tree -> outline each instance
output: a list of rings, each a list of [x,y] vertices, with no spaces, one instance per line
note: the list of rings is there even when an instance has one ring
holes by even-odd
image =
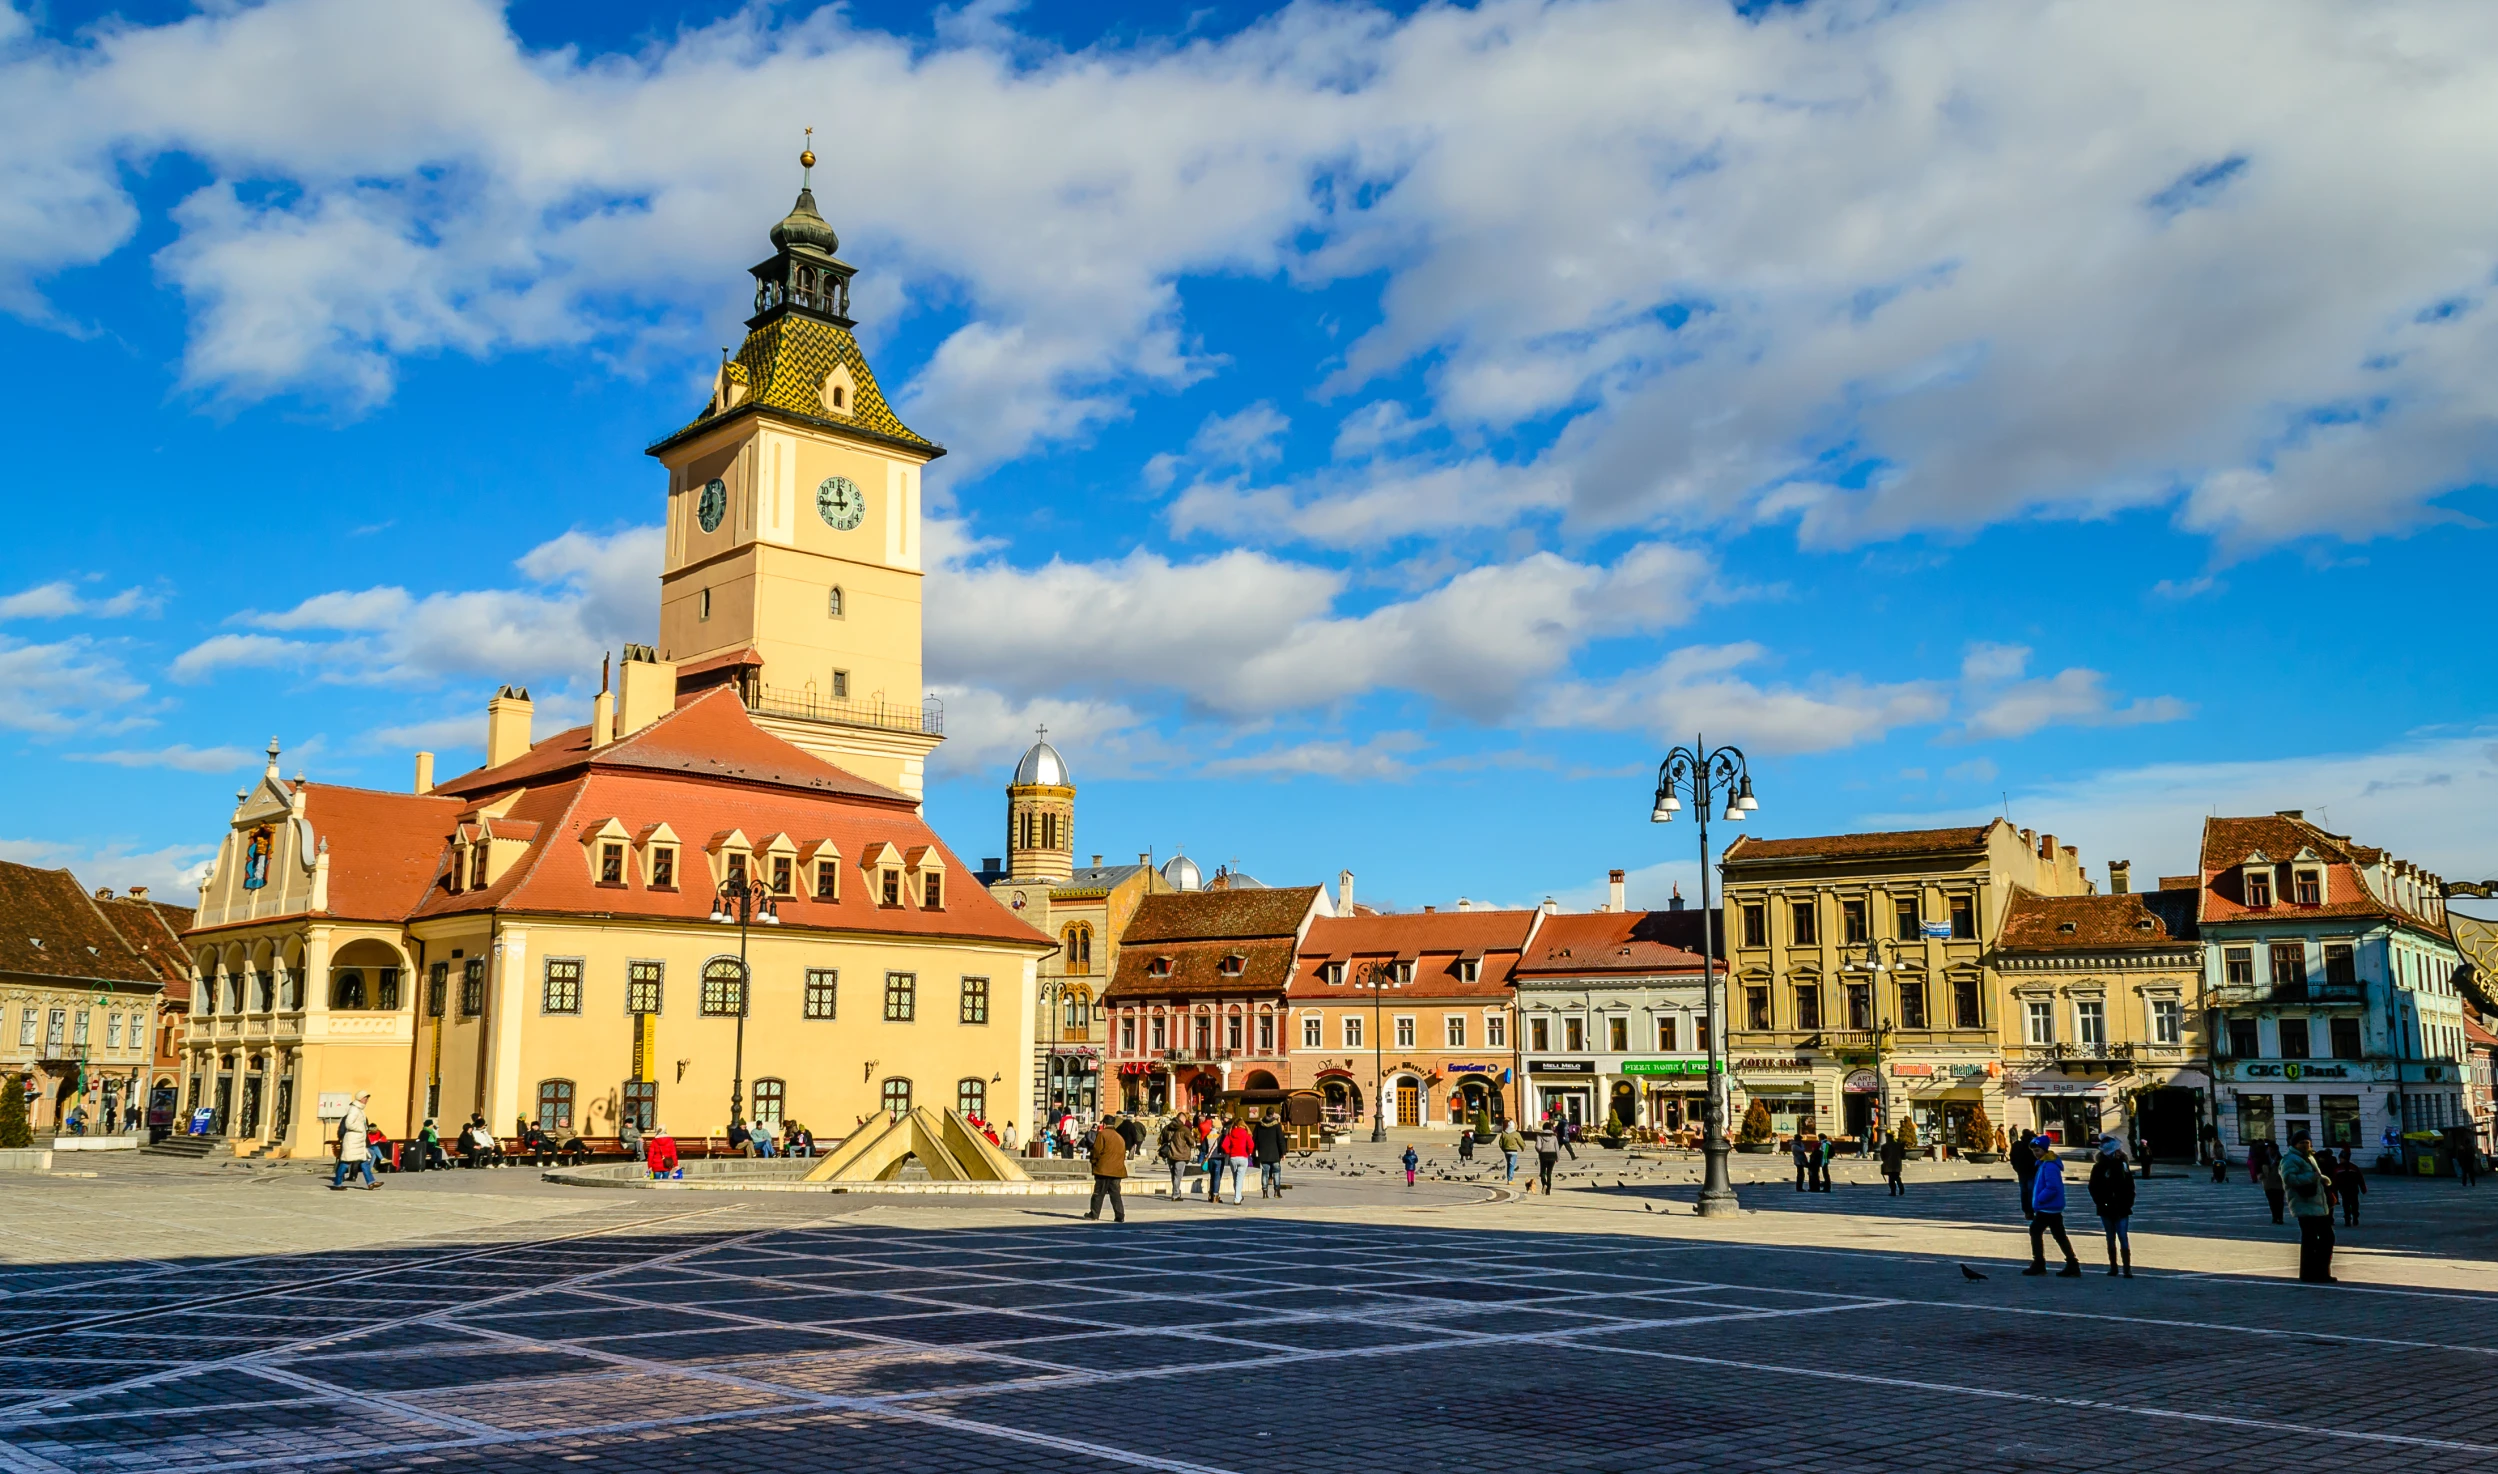
[[[1895,1134],[1898,1141],[1903,1148],[1910,1151],[1916,1150],[1919,1146],[1918,1134],[1913,1120],[1903,1120]]]
[[[0,1149],[27,1148],[33,1145],[24,1093],[26,1077],[18,1072],[9,1072],[0,1082]]]
[[[1765,1100],[1753,1099],[1740,1125],[1737,1139],[1740,1144],[1760,1144],[1772,1141],[1775,1135]]]
[[[1962,1151],[1982,1151],[1990,1149],[1994,1138],[1994,1130],[1991,1121],[1981,1104],[1973,1107],[1963,1123],[1958,1144]]]

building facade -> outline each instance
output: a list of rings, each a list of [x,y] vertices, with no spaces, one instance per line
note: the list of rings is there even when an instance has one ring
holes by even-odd
[[[2445,910],[2445,887],[2438,877],[2380,850],[2322,830],[2294,810],[2267,817],[2209,819],[2204,826],[2198,892],[2220,1093],[2219,1127],[2228,1145],[2287,1140],[2304,1128],[2323,1146],[2363,1148],[2379,1144],[2387,1133],[2470,1125],[2460,951]]]
[[[1511,978],[1543,915],[1535,911],[1440,911],[1400,914],[1341,914],[1316,918],[1306,931],[1289,990],[1288,1038],[1296,1083],[1319,1092],[1327,1120],[1354,1126],[1379,1109],[1393,1126],[1453,1129],[1477,1119],[1509,1120],[1516,1063]],[[1352,910],[1341,893],[1336,910]]]
[[[1521,1053],[1532,1118],[1558,1113],[1594,1129],[1615,1122],[1675,1133],[1698,1128],[1704,1120],[1709,1030],[1698,911],[1674,910],[1543,914],[1515,974]]]
[[[421,753],[413,793],[392,794],[280,778],[276,758],[230,814],[187,941],[198,1001],[184,1038],[185,1101],[209,1106],[241,1149],[314,1156],[354,1093],[370,1092],[376,1121],[402,1136],[428,1119],[607,1133],[627,1119],[709,1134],[732,1117],[802,1120],[829,1139],[878,1113],[936,1104],[1011,1120],[1035,1097],[1036,965],[1055,945],[992,898],[919,816],[920,769],[942,726],[921,692],[918,468],[941,451],[892,417],[849,330],[848,268],[804,190],[755,275],[757,315],[698,418],[651,449],[669,471],[657,644],[626,646],[583,726],[538,738],[529,694],[507,686],[487,704],[485,764],[440,784]]]
[[[1128,924],[1104,999],[1110,1033],[1109,1057],[1123,1111],[1154,1113],[1201,1107],[1230,1089],[1289,1089],[1295,1085],[1288,1031],[1287,990],[1308,928],[1330,909],[1323,887],[1245,887],[1160,893],[1141,898]]]
[[[2117,892],[2124,871],[2112,866],[2112,894],[2046,897],[2015,888],[1993,948],[1992,965],[2005,981],[2003,1087],[2011,1128],[2032,1128],[2060,1146],[2087,1147],[2107,1133],[2126,1139],[2136,1155],[2191,1162],[2201,1157],[2211,1086],[2203,959],[2190,892]]]
[[[1989,950],[2016,889],[2043,896],[2079,895],[2088,890],[2075,849],[1999,820],[1974,827],[1768,840],[1740,837],[1723,854],[1724,912],[1729,933],[1728,1044],[1737,1116],[1761,1100],[1782,1135],[1806,1121],[1857,1139],[1913,1118],[1924,1137],[1953,1139],[1975,1108],[2004,1120],[2001,1026],[2006,1000]]]
[[[59,1131],[74,1109],[97,1130],[109,1114],[116,1127],[145,1123],[157,1084],[156,1054],[167,988],[182,975],[178,929],[189,919],[186,910],[149,901],[143,891],[117,899],[110,890],[90,893],[71,872],[0,862],[0,1077],[0,1087],[24,1091],[30,1127],[37,1132]]]

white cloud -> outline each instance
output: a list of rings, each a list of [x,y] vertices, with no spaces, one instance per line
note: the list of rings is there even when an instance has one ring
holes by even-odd
[[[140,588],[129,588],[96,600],[82,596],[72,581],[56,580],[0,597],[0,619],[57,618],[78,615],[93,617],[122,617],[136,613],[155,613],[161,601]]]
[[[1194,466],[1202,470],[1238,471],[1276,460],[1281,455],[1280,440],[1289,428],[1289,420],[1266,401],[1260,401],[1234,413],[1208,417],[1192,437],[1183,453],[1161,453],[1150,458],[1143,471],[1147,485],[1157,490],[1168,488],[1183,467]]]
[[[63,754],[72,760],[130,768],[162,768],[195,773],[220,773],[261,766],[266,755],[231,746],[199,748],[184,744],[173,744],[162,748],[142,750],[122,750]]]
[[[1421,734],[1388,730],[1360,742],[1332,739],[1300,742],[1207,762],[1202,771],[1209,776],[1319,777],[1350,782],[1401,782],[1415,775],[1414,759],[1425,744]]]
[[[2107,690],[2103,672],[2072,666],[2048,678],[2022,679],[2031,651],[2019,646],[1980,644],[1972,646],[1963,660],[1963,693],[1973,707],[1965,722],[1965,735],[1978,739],[2020,737],[2050,725],[2116,726],[2179,720],[2191,714],[2191,706],[2173,696],[2141,697],[2120,706]]]
[[[1897,728],[1933,724],[1948,714],[1949,690],[1936,682],[1870,683],[1854,677],[1819,677],[1803,686],[1762,686],[1736,673],[1767,658],[1770,652],[1755,642],[1678,649],[1655,665],[1600,682],[1568,682],[1556,687],[1541,704],[1543,725],[1641,731],[1663,740],[1713,732],[1738,737],[1747,751],[1766,754],[1827,751],[1876,740]]]
[[[0,837],[0,859],[48,869],[68,869],[89,889],[108,887],[123,892],[135,885],[149,887],[153,899],[184,906],[196,904],[199,883],[214,852],[214,846],[178,845],[143,851],[121,844],[94,845],[89,842]]]
[[[27,643],[0,636],[0,689],[9,692],[9,700],[0,703],[0,728],[47,736],[100,732],[117,732],[148,724],[149,718],[139,707],[148,687],[128,676],[119,661],[83,637],[48,643]]]
[[[2389,850],[2457,881],[2498,878],[2498,851],[2491,846],[2486,815],[2498,811],[2498,732],[2429,733],[2376,751],[2315,754],[2246,762],[2166,763],[2105,771],[2078,781],[2014,789],[2011,805],[2013,821],[2077,844],[2093,869],[2109,858],[2133,860],[2138,885],[2154,884],[2158,874],[2188,874],[2196,869],[2202,820],[2209,814],[2250,815],[2295,807],[2325,828]],[[1869,815],[1863,822],[1879,826],[1964,822],[1996,811],[1991,802],[1971,810]]]
[[[404,682],[474,677],[578,683],[596,667],[601,653],[629,640],[650,638],[661,550],[659,528],[638,526],[607,535],[569,532],[529,550],[515,565],[537,588],[438,592],[419,597],[395,587],[325,592],[282,611],[245,614],[242,621],[260,628],[340,636],[334,639],[289,639],[267,634],[220,633],[179,654],[169,668],[176,680],[198,682],[236,668],[299,668],[341,681]]]
[[[131,240],[140,223],[121,174],[178,153],[209,178],[176,212],[158,270],[194,304],[186,379],[212,395],[299,393],[352,406],[388,393],[399,357],[558,346],[694,357],[740,309],[737,270],[790,190],[787,156],[755,146],[839,97],[818,196],[864,266],[863,311],[942,301],[965,315],[898,400],[953,435],[960,469],[1074,438],[1222,365],[1185,316],[1180,282],[1203,275],[1384,282],[1377,325],[1346,352],[1338,388],[1420,370],[1423,419],[1463,439],[1553,419],[1566,427],[1533,465],[1582,525],[1789,519],[1818,543],[2175,501],[2183,524],[2233,547],[2315,534],[2359,538],[2419,525],[2498,462],[2498,303],[2490,300],[2498,196],[2447,186],[2498,166],[2498,11],[2426,0],[2353,8],[2326,0],[1781,6],[1746,15],[1721,0],[1507,0],[1407,14],[1312,2],[1217,40],[1055,50],[995,6],[958,14],[933,45],[858,29],[844,11],[748,9],[619,54],[524,51],[487,0],[408,7],[278,0],[42,41],[15,10],[0,25],[0,305],[47,318],[37,283]],[[1405,427],[1382,410],[1340,432],[1348,456],[1381,448]],[[1830,454],[1885,468],[1862,487],[1822,478]]]
[[[945,705],[945,741],[932,757],[932,774],[945,778],[1003,775],[1036,739],[1036,728],[1047,727],[1049,740],[1065,753],[1081,753],[1087,766],[1081,777],[1109,776],[1127,769],[1138,757],[1138,749],[1156,746],[1139,714],[1116,702],[1041,697],[1018,701],[989,689],[954,685],[937,687],[934,692]]]

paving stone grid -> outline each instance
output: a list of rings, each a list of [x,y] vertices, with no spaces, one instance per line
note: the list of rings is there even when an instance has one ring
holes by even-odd
[[[2498,1410],[2476,1392],[2498,1368],[2498,1298],[2436,1291],[2339,1290],[2195,1275],[2081,1283],[2025,1280],[1996,1263],[1983,1283],[1919,1256],[1677,1242],[1603,1233],[1165,1216],[1120,1228],[1047,1220],[1016,1228],[917,1228],[746,1205],[690,1212],[606,1211],[521,1240],[241,1260],[0,1271],[0,1469],[94,1471],[349,1466],[359,1469],[1155,1469],[1159,1470],[1872,1468],[2485,1470],[2498,1462]]]

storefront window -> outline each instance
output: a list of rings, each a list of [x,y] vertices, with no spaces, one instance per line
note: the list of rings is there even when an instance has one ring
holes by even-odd
[[[2324,1127],[2324,1144],[2329,1147],[2361,1147],[2360,1100],[2355,1096],[2323,1096],[2320,1101]]]
[[[2274,1140],[2274,1102],[2272,1096],[2240,1094],[2237,1098],[2240,1144]]]

